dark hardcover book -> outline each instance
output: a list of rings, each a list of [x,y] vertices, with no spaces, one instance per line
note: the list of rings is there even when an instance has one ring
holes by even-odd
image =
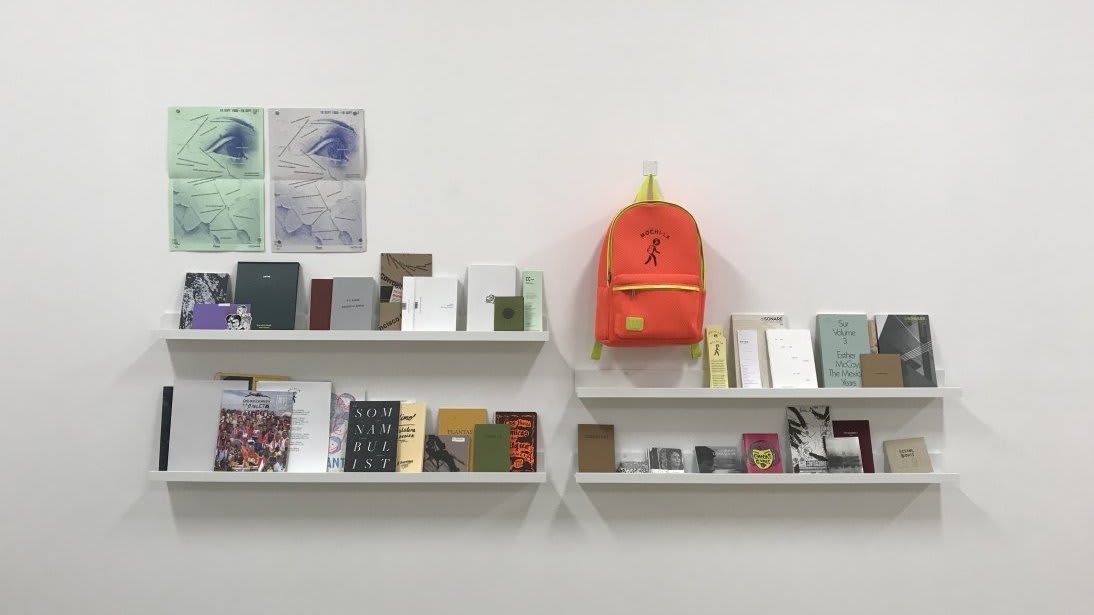
[[[291,330],[295,328],[297,305],[297,297],[300,275],[300,264],[295,262],[239,262],[237,266],[236,283],[236,303],[251,304],[252,330]]]
[[[171,416],[173,401],[173,386],[163,386],[162,391],[160,431],[160,438],[158,468],[159,471],[168,471],[169,450],[171,426]]]
[[[524,331],[524,300],[523,296],[499,297],[494,298],[494,331]]]
[[[614,425],[588,424],[578,424],[578,472],[615,472],[616,458],[614,438]]]
[[[333,283],[333,279],[311,279],[311,290],[309,320],[309,330],[330,330]]]
[[[878,354],[900,354],[903,387],[936,387],[937,383],[929,318],[927,315],[879,315],[875,316],[878,335]]]
[[[825,453],[824,438],[833,436],[830,408],[826,406],[789,406],[787,410],[788,433],[791,449],[792,473],[824,473],[828,471],[828,461]]]
[[[397,450],[398,428],[401,406],[399,401],[351,401],[344,472],[397,472]]]
[[[537,453],[538,415],[534,412],[511,412],[497,411],[495,415],[495,423],[510,425],[510,472],[535,472],[537,468]]]
[[[472,455],[472,467],[474,472],[508,472],[510,468],[510,426],[506,424],[476,424],[474,428]]]
[[[740,446],[696,446],[695,451],[698,473],[742,473],[744,469]]]
[[[467,436],[445,435],[427,435],[425,442],[425,454],[423,466],[423,472],[464,472],[469,471],[469,465],[471,445],[471,438]]]
[[[183,293],[180,310],[179,329],[191,329],[192,325],[194,305],[199,304],[219,304],[231,302],[230,277],[228,273],[187,273],[185,277]]]
[[[834,437],[858,437],[863,469],[864,473],[875,473],[875,468],[872,447],[870,428],[868,420],[836,420],[831,422]]]
[[[650,470],[654,473],[681,473],[685,471],[682,450],[675,448],[650,448],[648,453]]]

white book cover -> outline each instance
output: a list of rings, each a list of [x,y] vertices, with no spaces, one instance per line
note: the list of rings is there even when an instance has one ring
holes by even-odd
[[[738,339],[738,332],[747,330],[760,331],[771,329],[787,329],[787,320],[784,313],[741,313],[731,315],[731,333],[734,340]],[[756,347],[759,364],[759,373],[762,388],[771,388],[769,363],[766,336],[762,333],[758,333]],[[736,374],[738,383],[742,382],[740,349],[738,344],[734,344],[734,357]]]
[[[361,387],[352,387],[340,385],[334,385],[331,397],[329,437],[327,453],[327,472],[341,472],[344,468],[350,406],[353,401],[363,401],[367,400],[365,388]]]
[[[772,388],[814,388],[818,386],[811,333],[808,329],[770,329],[766,331],[768,357],[770,362],[771,384]]]
[[[763,388],[762,372],[758,348],[759,344],[758,331],[751,329],[737,331],[737,349],[740,379],[738,383],[740,388]]]
[[[456,278],[443,276],[423,277],[406,276],[403,280],[403,308],[402,329],[410,331],[455,331],[457,326],[457,308],[458,282]]]
[[[494,331],[494,298],[498,296],[518,296],[518,289],[517,285],[518,273],[517,267],[512,265],[495,265],[473,264],[467,268],[467,331]]]
[[[208,471],[212,469],[212,461],[215,457],[222,397],[225,390],[248,390],[247,381],[231,380],[195,381],[180,381],[175,383],[172,402],[168,471]]]
[[[255,384],[257,391],[278,391],[292,393],[294,397],[292,415],[292,424],[289,442],[288,471],[292,473],[318,473],[327,471],[330,418],[330,409],[332,386],[330,382],[276,381],[260,381]]]

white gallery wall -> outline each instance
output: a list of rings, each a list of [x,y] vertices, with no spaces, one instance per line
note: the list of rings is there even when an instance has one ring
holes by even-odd
[[[0,27],[3,302],[3,504],[0,508],[0,610],[10,613],[571,612],[809,611],[823,613],[1084,613],[1093,569],[1090,374],[1094,183],[1094,4],[1087,1],[622,1],[62,2],[5,2]],[[635,195],[643,159],[657,159],[665,196],[692,209],[704,233],[710,289],[707,321],[726,324],[731,311],[785,310],[793,326],[808,327],[818,310],[930,313],[946,381],[965,390],[947,402],[834,404],[836,418],[869,418],[880,435],[926,435],[943,469],[962,473],[959,485],[912,487],[581,488],[573,480],[576,423],[614,422],[621,447],[728,443],[743,431],[781,428],[779,404],[584,403],[574,396],[573,370],[647,367],[693,371],[684,349],[606,353],[600,366],[587,359],[592,340],[596,254],[610,216]],[[171,486],[147,481],[158,439],[159,388],[175,380],[243,370],[364,384],[372,397],[538,411],[549,482],[542,486]],[[185,271],[233,271],[237,259],[300,260],[306,276],[375,275],[383,251],[433,252],[436,273],[462,274],[471,262],[506,262],[544,271],[551,341],[544,345],[244,345],[235,349],[157,340],[161,313],[176,309]],[[169,105],[328,106],[366,109],[368,252],[354,255],[175,254],[167,251],[166,109]]]

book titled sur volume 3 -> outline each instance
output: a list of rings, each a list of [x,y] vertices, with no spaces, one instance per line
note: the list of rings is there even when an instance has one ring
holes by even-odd
[[[355,401],[350,403],[350,411],[348,437],[344,471],[349,472],[395,472],[397,468],[397,450],[398,426],[400,415],[400,401]]]
[[[870,353],[870,347],[867,315],[863,314],[818,314],[816,318],[817,338],[819,352],[821,380],[824,387],[848,387],[857,388],[862,386],[860,355]]]
[[[252,330],[295,330],[297,299],[300,275],[299,262],[239,262],[237,266],[235,303],[250,304],[252,316]]]

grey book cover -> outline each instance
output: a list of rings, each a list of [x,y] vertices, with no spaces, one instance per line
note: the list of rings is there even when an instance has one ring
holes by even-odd
[[[330,330],[374,330],[376,326],[376,317],[378,297],[378,287],[375,279],[370,277],[335,277],[333,282]]]
[[[833,437],[830,407],[819,406],[788,406],[786,411],[793,469],[793,473],[828,473],[828,462],[824,445],[825,439]]]

